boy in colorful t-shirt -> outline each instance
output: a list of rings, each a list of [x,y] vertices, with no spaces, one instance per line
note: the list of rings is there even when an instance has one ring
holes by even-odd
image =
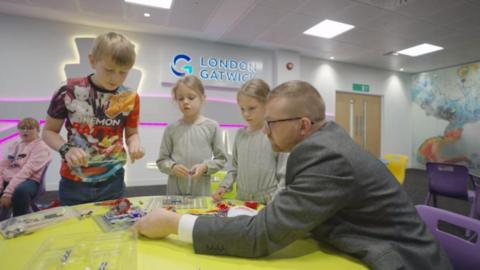
[[[45,141],[50,147],[59,152],[63,159],[60,171],[61,179],[59,186],[60,205],[72,205],[96,201],[115,199],[122,196],[125,188],[123,167],[128,159],[123,143],[124,132],[129,155],[132,162],[144,156],[144,150],[141,146],[138,132],[139,112],[139,97],[137,93],[127,89],[122,85],[135,61],[135,53],[134,46],[125,36],[110,31],[97,37],[89,55],[89,62],[95,73],[83,78],[68,79],[67,84],[63,86],[54,94],[48,110],[48,114],[42,136]],[[59,135],[64,121],[68,140],[66,141]]]

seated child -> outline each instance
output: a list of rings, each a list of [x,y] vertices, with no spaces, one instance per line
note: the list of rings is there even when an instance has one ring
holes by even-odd
[[[0,160],[0,208],[2,213],[0,219],[1,220],[9,217],[12,209],[13,216],[17,216],[29,213],[31,201],[37,193],[40,186],[41,179],[45,170],[52,158],[49,148],[39,136],[40,128],[38,121],[32,118],[25,118],[18,123],[17,128],[21,139],[9,147],[7,159]]]

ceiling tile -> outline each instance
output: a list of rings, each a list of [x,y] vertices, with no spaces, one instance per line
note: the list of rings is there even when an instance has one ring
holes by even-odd
[[[356,28],[353,30],[345,33],[334,38],[336,40],[348,42],[364,48],[369,48],[378,51],[380,51],[382,55],[389,52],[398,50],[406,47],[411,45],[415,43],[415,41],[403,38],[397,35],[392,35],[366,29],[362,28]]]
[[[466,32],[468,32],[473,35],[478,36],[480,35],[480,12],[477,16],[469,17],[450,24],[449,27],[453,28],[459,31]]]
[[[450,0],[417,0],[415,1],[408,1],[407,4],[401,5],[394,9],[395,12],[400,14],[414,18],[423,18],[431,15],[443,9],[447,9],[452,6],[456,4],[457,0],[454,1]]]
[[[316,0],[311,0],[311,1],[303,5],[295,10],[296,12],[312,16],[321,19],[326,19],[330,16],[341,11],[345,8],[351,5],[354,5],[355,3],[349,0],[324,0],[320,1]]]
[[[278,9],[288,10],[286,11],[294,12],[296,9],[309,2],[311,0],[261,0],[257,1],[259,5],[261,5]]]
[[[208,40],[273,49],[283,49],[296,51],[301,54],[324,58],[334,55],[339,61],[362,65],[394,70],[401,65],[409,72],[417,72],[480,60],[480,0],[241,0],[175,0],[171,10],[156,9],[124,3],[122,0],[0,0],[0,17],[9,14],[92,25],[116,29],[186,37],[194,39]],[[323,39],[301,34],[307,29],[326,18],[356,25],[354,29],[332,39]],[[444,47],[443,51],[415,58],[403,56],[397,57],[383,55],[388,52],[406,48],[426,41]],[[152,17],[146,18],[142,15],[148,11]]]
[[[460,0],[461,1],[451,1],[456,3],[455,5],[449,6],[442,9],[436,12],[429,16],[422,18],[427,21],[447,26],[459,21],[467,19],[474,17],[478,17],[480,13],[480,7],[464,2]]]
[[[244,0],[240,1],[234,0],[226,0],[222,1],[220,6],[217,6],[217,10],[212,15],[209,19],[208,23],[205,27],[203,32],[210,38],[214,40],[218,40],[228,29],[232,28],[234,24],[247,14],[251,9],[255,7],[256,0]]]
[[[185,29],[191,30],[202,31],[207,23],[208,23],[209,19],[214,13],[221,1],[219,0],[186,1],[178,1],[174,1],[171,13],[169,19],[168,25],[176,28]]]
[[[286,14],[287,16],[288,11],[273,8],[264,6],[257,6],[253,9],[245,16],[224,35],[221,37],[224,38],[229,42],[242,40],[243,44],[248,44],[254,41],[256,38],[269,29],[282,19]]]
[[[357,27],[362,26],[373,18],[375,18],[385,14],[386,11],[377,7],[372,6],[363,4],[353,4],[341,9],[341,10],[328,16],[328,18],[334,20],[339,21],[345,23],[351,24]]]
[[[380,31],[385,33],[389,33],[394,32],[398,29],[400,29],[406,25],[410,23],[410,18],[389,11],[381,14],[380,16],[372,18],[372,19],[364,23],[363,26],[371,30]]]
[[[415,40],[419,43],[423,43],[427,40],[435,38],[441,38],[449,36],[452,32],[456,31],[452,29],[447,27],[438,26],[434,24],[425,21],[415,20],[410,20],[408,23],[399,25],[399,26],[393,29],[391,34],[398,34],[408,39]]]
[[[77,0],[80,9],[82,13],[99,16],[103,17],[107,16],[109,17],[122,18],[124,17],[123,6],[123,1],[111,0],[104,0],[100,1],[96,0]]]
[[[76,12],[78,11],[78,7],[75,1],[65,1],[45,0],[29,0],[32,6],[46,8],[60,10],[71,12]]]
[[[149,23],[157,25],[167,25],[168,20],[170,12],[170,10],[165,9],[153,8],[139,5],[125,4],[125,16],[124,16],[127,21],[132,21],[142,23]],[[144,13],[148,13],[151,15],[148,18],[144,16]]]
[[[312,26],[318,23],[318,19],[307,15],[300,15],[296,13],[290,13],[285,16],[283,16],[279,22],[257,38],[261,40],[280,43],[280,44],[296,37]]]

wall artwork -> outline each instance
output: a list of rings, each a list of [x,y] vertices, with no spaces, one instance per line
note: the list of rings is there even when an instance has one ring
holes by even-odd
[[[423,165],[428,161],[461,164],[467,166],[473,171],[480,171],[480,143],[478,134],[480,133],[480,62],[436,71],[419,74],[413,77],[412,89],[413,113],[413,141],[414,153],[418,162]]]

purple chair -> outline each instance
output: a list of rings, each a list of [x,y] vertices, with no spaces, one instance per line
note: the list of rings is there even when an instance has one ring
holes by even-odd
[[[37,212],[37,211],[41,210],[37,205],[38,199],[46,192],[45,183],[45,179],[46,173],[50,164],[51,163],[47,163],[44,168],[40,179],[40,184],[36,194],[35,195],[32,199],[31,204],[30,202],[30,207],[33,212]]]
[[[30,206],[32,212],[36,212],[40,210],[41,210],[37,205],[36,203],[41,196],[45,193],[45,178],[49,163],[47,163],[43,170],[40,181],[40,184],[36,194],[34,196],[31,201]],[[2,221],[11,217],[12,213],[12,209],[10,208],[6,209],[4,208],[0,208],[0,221]]]
[[[437,208],[437,195],[439,195],[464,200],[470,202],[471,205],[469,215],[470,217],[474,217],[476,212],[475,191],[468,189],[469,182],[475,186],[473,179],[468,170],[465,166],[460,165],[439,163],[427,162],[426,166],[429,185],[429,190],[424,204],[429,205],[433,199],[433,206]]]
[[[424,205],[417,205],[416,208],[420,216],[424,221],[431,232],[446,252],[452,264],[456,270],[467,270],[480,269],[480,221],[466,216],[451,212],[445,210]],[[439,229],[438,226],[439,220],[465,229],[472,232],[475,237],[471,237],[467,240]]]

